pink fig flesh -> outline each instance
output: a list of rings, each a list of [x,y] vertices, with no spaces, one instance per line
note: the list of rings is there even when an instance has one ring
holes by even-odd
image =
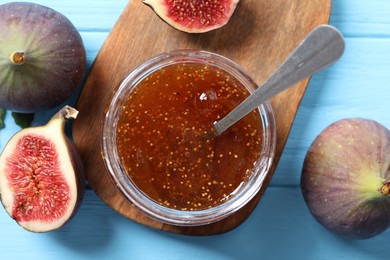
[[[144,0],[143,3],[151,7],[158,16],[165,22],[178,30],[190,33],[202,33],[217,29],[227,24],[234,12],[239,1],[240,0],[215,0],[211,1],[207,0],[199,0],[195,1],[191,0]]]
[[[357,239],[366,239],[380,234],[390,226],[390,198],[389,194],[390,166],[390,134],[389,130],[375,121],[361,118],[351,118],[337,121],[329,126],[320,133],[311,145],[306,156],[302,170],[301,183],[302,193],[310,211],[316,219],[327,229],[339,235]]]
[[[25,229],[35,232],[47,232],[62,227],[75,213],[83,196],[84,188],[84,175],[81,161],[72,144],[63,133],[65,122],[74,110],[69,107],[65,107],[50,120],[48,124],[43,126],[26,128],[15,134],[6,145],[0,157],[0,190],[1,200],[8,214]]]
[[[6,162],[7,174],[7,179],[10,185],[11,190],[15,195],[12,210],[12,216],[17,222],[36,221],[42,221],[51,222],[58,218],[63,216],[70,201],[70,188],[61,172],[60,165],[59,156],[52,142],[43,136],[32,134],[26,134],[18,142],[13,153]],[[34,207],[34,205],[40,205],[42,198],[45,198],[45,203],[40,207]]]

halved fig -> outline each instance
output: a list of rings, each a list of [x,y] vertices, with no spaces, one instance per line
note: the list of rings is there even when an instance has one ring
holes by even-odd
[[[65,121],[76,118],[78,111],[66,105],[44,126],[36,126],[23,129],[14,135],[5,146],[0,156],[0,191],[1,201],[8,214],[21,226],[27,230],[34,232],[48,232],[62,227],[75,213],[82,199],[85,186],[85,181],[82,163],[73,145],[64,132]]]
[[[239,1],[240,0],[163,0],[144,0],[143,3],[151,7],[158,16],[165,22],[178,30],[190,33],[202,33],[217,29],[227,24],[234,12]]]
[[[61,104],[72,94],[80,83],[84,74],[86,66],[86,55],[82,39],[76,28],[65,16],[54,10],[34,3],[14,2],[0,5],[0,107],[17,112],[33,113],[51,108]]]

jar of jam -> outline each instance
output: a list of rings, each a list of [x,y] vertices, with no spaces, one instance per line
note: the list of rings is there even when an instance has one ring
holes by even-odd
[[[253,198],[260,189],[273,161],[276,138],[275,123],[271,106],[267,101],[220,135],[215,135],[212,124],[222,118],[257,88],[256,83],[240,66],[225,57],[205,51],[179,50],[156,56],[133,70],[121,83],[109,103],[103,124],[102,152],[111,179],[124,197],[147,216],[163,223],[182,226],[203,225],[218,221],[237,211]]]

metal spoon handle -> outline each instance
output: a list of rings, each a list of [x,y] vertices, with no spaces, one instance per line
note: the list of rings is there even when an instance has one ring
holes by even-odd
[[[277,94],[291,86],[332,64],[340,58],[344,51],[345,45],[343,35],[335,28],[328,25],[322,25],[317,27],[309,33],[293,52],[271,76],[255,91],[246,99],[227,115],[219,121],[214,123],[214,131],[219,135],[251,111]]]

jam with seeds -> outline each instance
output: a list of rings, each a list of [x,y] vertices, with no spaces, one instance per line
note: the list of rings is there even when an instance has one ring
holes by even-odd
[[[223,117],[247,97],[249,93],[241,83],[228,73],[213,66],[196,63],[171,64],[152,73],[140,82],[135,90],[129,95],[122,108],[117,127],[117,141],[118,153],[127,173],[138,189],[151,199],[160,204],[174,209],[190,211],[206,209],[220,204],[230,198],[251,173],[255,163],[260,155],[262,126],[258,110],[253,111],[219,136],[214,135],[212,124]]]

